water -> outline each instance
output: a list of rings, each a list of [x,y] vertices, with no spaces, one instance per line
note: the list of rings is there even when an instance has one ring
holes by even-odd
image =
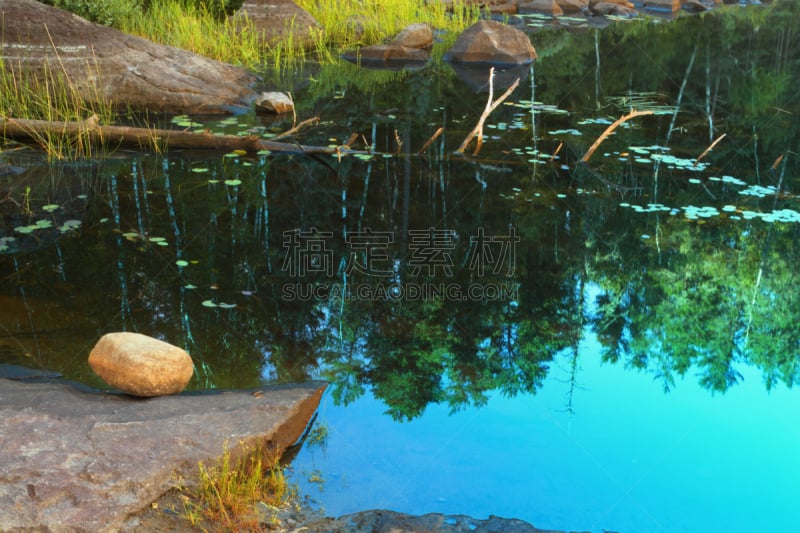
[[[120,150],[105,160],[50,164],[34,151],[3,151],[2,162],[23,169],[0,177],[0,362],[52,369],[74,380],[100,387],[85,361],[92,346],[107,331],[128,330],[153,335],[188,349],[197,364],[191,389],[238,387],[319,378],[331,382],[312,433],[328,433],[322,444],[306,443],[292,463],[293,479],[332,516],[371,508],[518,517],[544,528],[602,531],[793,531],[798,518],[790,485],[797,472],[796,394],[798,329],[796,275],[798,228],[798,35],[794,4],[719,10],[713,16],[681,18],[669,24],[619,24],[602,31],[535,33],[539,62],[521,71],[521,88],[487,120],[485,141],[477,157],[453,155],[487,101],[440,61],[418,72],[365,71],[348,64],[306,70],[273,81],[294,93],[299,119],[318,114],[323,122],[298,140],[307,145],[338,144],[358,132],[354,148],[375,154],[358,157],[170,152],[163,156]],[[230,120],[192,117],[213,131],[267,133],[289,128],[291,120],[245,116]],[[578,162],[610,123],[634,109],[654,112],[618,127],[583,164]],[[440,126],[446,129],[423,154],[416,154]]]

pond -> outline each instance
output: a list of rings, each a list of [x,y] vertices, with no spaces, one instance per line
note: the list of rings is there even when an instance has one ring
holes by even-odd
[[[792,489],[800,471],[797,387],[800,375],[799,200],[800,30],[795,2],[726,8],[665,23],[650,20],[621,22],[604,29],[538,30],[531,35],[540,60],[518,73],[521,86],[488,118],[479,154],[455,152],[486,106],[485,71],[473,78],[437,59],[421,70],[367,70],[348,63],[306,67],[269,82],[295,96],[298,120],[318,115],[322,121],[296,139],[307,146],[350,143],[361,155],[254,154],[178,151],[156,154],[119,150],[93,161],[49,162],[38,152],[7,144],[0,155],[0,305],[0,362],[54,370],[71,379],[102,388],[85,361],[91,348],[103,333],[122,330],[142,332],[187,348],[197,365],[191,389],[255,387],[265,383],[326,379],[330,384],[309,437],[292,461],[292,480],[331,516],[379,507],[416,514],[432,512],[521,518],[541,528],[601,531],[790,531],[800,520]],[[269,136],[292,126],[292,118],[230,117],[173,117],[173,126]],[[590,155],[590,147],[615,121],[634,110],[652,112],[621,123]],[[512,80],[498,71],[494,97]]]

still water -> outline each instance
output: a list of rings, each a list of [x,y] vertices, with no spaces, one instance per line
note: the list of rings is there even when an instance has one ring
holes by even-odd
[[[540,61],[516,73],[521,87],[488,119],[478,155],[453,153],[484,110],[487,96],[479,87],[487,73],[457,72],[437,59],[419,71],[370,71],[345,63],[304,69],[270,80],[275,87],[293,91],[300,118],[319,116],[322,122],[296,140],[305,145],[337,145],[350,139],[359,156],[169,152],[161,155],[120,150],[96,161],[46,162],[38,152],[5,145],[0,162],[14,169],[0,178],[0,362],[54,370],[71,379],[101,388],[85,361],[100,335],[117,330],[139,331],[187,348],[197,365],[191,388],[255,387],[264,383],[324,379],[330,384],[311,435],[292,462],[293,480],[331,516],[368,509],[518,517],[543,528],[603,531],[794,531],[800,520],[792,488],[800,469],[797,396],[800,294],[797,289],[799,203],[797,198],[800,50],[796,5],[782,1],[772,6],[721,8],[709,16],[616,24],[603,30],[537,31],[532,36]],[[174,117],[175,127],[268,136],[291,126],[291,119]],[[590,155],[589,148],[615,120],[635,110],[651,112],[623,123]],[[512,80],[499,72],[495,96]]]

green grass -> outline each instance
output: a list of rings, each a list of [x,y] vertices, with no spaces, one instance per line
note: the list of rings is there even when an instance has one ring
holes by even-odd
[[[94,81],[98,77],[95,65],[87,64],[85,74],[80,80],[71,80],[58,61],[37,75],[32,75],[24,70],[22,66],[4,63],[0,58],[0,118],[5,119],[19,118],[52,121],[82,121],[95,116],[100,124],[111,122],[114,113],[111,103],[103,96]],[[36,134],[32,137],[47,153],[50,159],[70,159],[89,158],[97,155],[97,145],[88,134],[76,136],[53,130],[46,133]]]

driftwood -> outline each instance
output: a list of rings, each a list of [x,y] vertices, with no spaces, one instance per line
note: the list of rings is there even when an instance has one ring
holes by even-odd
[[[157,146],[161,147],[190,149],[239,150],[254,152],[265,150],[276,152],[314,154],[357,153],[345,147],[333,147],[311,146],[266,140],[255,136],[215,135],[208,132],[198,133],[178,130],[138,127],[99,125],[95,117],[83,121],[53,121],[0,118],[0,136],[10,139],[39,141],[49,135],[65,135],[76,138],[88,138],[97,144],[104,143],[114,145],[130,145],[142,148]]]
[[[586,163],[604,140],[619,126],[623,123],[635,117],[646,115],[651,115],[654,113],[648,110],[642,111],[635,111],[635,110],[620,118],[610,125],[595,141],[590,147],[581,159],[581,162]]]
[[[504,94],[500,96],[497,100],[493,101],[493,91],[494,67],[491,67],[489,74],[489,93],[487,102],[484,110],[476,126],[467,136],[457,150],[457,153],[463,153],[472,140],[477,137],[477,141],[473,156],[477,156],[482,146],[483,136],[483,126],[485,121],[491,113],[504,101],[509,97],[518,86],[521,78],[517,78],[508,88]]]

